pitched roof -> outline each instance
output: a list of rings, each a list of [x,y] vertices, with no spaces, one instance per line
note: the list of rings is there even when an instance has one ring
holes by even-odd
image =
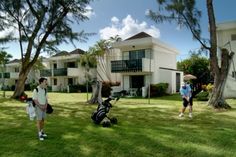
[[[86,52],[84,50],[77,48],[79,49],[76,49],[70,52],[70,54],[84,54]]]
[[[14,63],[18,63],[22,61],[19,59],[15,59],[10,61],[6,64]]]
[[[52,56],[52,57],[63,56],[68,55],[70,54],[66,51],[62,51]]]
[[[79,49],[76,49],[70,52],[64,51],[62,51],[52,56],[52,57],[65,56],[75,54],[84,54],[85,52],[85,51],[78,48]]]
[[[144,32],[141,32],[137,34],[125,40],[141,39],[140,38],[152,37],[152,36]]]

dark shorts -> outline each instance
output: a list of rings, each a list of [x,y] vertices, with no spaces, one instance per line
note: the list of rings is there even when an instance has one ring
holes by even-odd
[[[183,99],[183,106],[186,107],[189,105],[192,106],[193,104],[193,100],[191,96],[189,102],[184,98]]]

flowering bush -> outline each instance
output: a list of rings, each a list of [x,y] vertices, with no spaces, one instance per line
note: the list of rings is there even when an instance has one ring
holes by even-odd
[[[214,85],[210,83],[206,86],[206,90],[209,92],[212,92],[214,86],[212,86]]]
[[[206,85],[202,85],[201,88],[203,91],[207,91],[206,87],[208,86]]]

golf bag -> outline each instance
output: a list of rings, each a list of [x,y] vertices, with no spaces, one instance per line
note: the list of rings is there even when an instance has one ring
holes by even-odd
[[[117,124],[117,119],[115,117],[111,118],[110,119],[107,115],[112,107],[112,103],[111,105],[110,101],[115,99],[112,97],[107,98],[104,102],[103,100],[103,102],[98,104],[97,110],[92,113],[91,118],[95,124],[100,124],[102,121],[102,125],[105,127],[108,127],[112,124],[110,123]],[[118,98],[117,97],[116,102],[120,99]],[[107,118],[106,119],[106,120],[103,119]]]

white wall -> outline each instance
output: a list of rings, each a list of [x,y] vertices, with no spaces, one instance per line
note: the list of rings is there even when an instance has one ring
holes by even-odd
[[[145,75],[144,78],[144,83],[147,88],[151,82],[152,84],[152,77],[149,75]]]
[[[155,45],[153,55],[154,55],[154,59],[156,63],[154,64],[158,67],[162,67],[167,68],[176,69],[177,65],[176,64],[176,54],[174,54],[160,47],[156,47]]]
[[[168,83],[168,86],[167,93],[172,93],[172,86],[176,85],[171,83],[173,83],[172,79],[173,75],[172,77],[172,71],[160,69],[159,71],[160,79],[160,83]]]
[[[123,79],[124,83],[123,81],[124,89],[125,90],[129,90],[130,86],[130,81],[129,76],[125,75],[124,77],[123,75]]]
[[[152,83],[158,83],[162,82],[162,78],[160,78],[160,72],[159,68],[161,67],[165,68],[176,69],[176,54],[171,52],[168,50],[158,46],[154,46],[153,49],[153,62],[154,72],[152,76]],[[172,86],[171,83],[170,86]]]
[[[229,74],[228,74],[224,91],[224,94],[223,94],[225,98],[236,98],[236,78],[233,78],[232,76],[232,72],[236,70],[236,43],[235,39],[234,41],[231,40],[231,36],[232,34],[236,34],[236,27],[233,28],[224,30],[225,29],[219,30],[217,32],[218,46],[221,47],[227,48],[230,52],[230,48],[235,53],[233,57],[233,61],[230,66]],[[220,53],[220,51],[218,51],[218,57],[219,61],[221,60]],[[226,44],[227,43],[229,44]]]
[[[236,78],[228,77],[227,81],[226,82],[225,89],[223,94],[225,98],[236,98],[236,88],[235,90],[236,84]]]
[[[230,69],[227,77],[224,93],[224,97],[227,98],[236,98],[236,77],[235,75],[233,79],[232,73],[235,72],[236,75],[236,41],[233,41],[231,45],[232,47],[232,51],[235,52],[234,57],[233,55],[233,60],[230,66]]]
[[[153,59],[143,58],[142,59],[142,71],[145,72],[151,72],[149,71],[154,72],[154,64],[152,63],[154,63]]]

